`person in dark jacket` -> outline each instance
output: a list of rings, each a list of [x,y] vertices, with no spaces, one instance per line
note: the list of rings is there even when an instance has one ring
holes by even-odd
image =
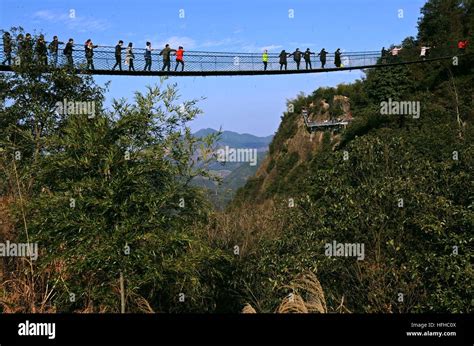
[[[284,65],[285,69],[286,71],[287,69],[287,58],[289,54],[284,50],[282,50],[279,56],[280,69],[281,71]]]
[[[164,49],[158,54],[162,56],[163,56],[163,64],[162,71],[164,71],[166,67],[169,72],[170,70],[170,56],[171,52],[176,52],[176,50],[169,47],[169,44],[166,44]]]
[[[94,70],[93,57],[93,49],[98,47],[98,45],[93,45],[93,43],[91,39],[88,39],[85,43],[85,54],[87,62],[87,67],[85,68],[89,69]]]
[[[73,68],[74,63],[72,53],[73,55],[73,49],[74,41],[71,37],[63,50],[63,54],[66,56],[67,60],[67,65],[69,68]]]
[[[6,62],[8,62],[8,65],[11,65],[11,61],[12,45],[11,37],[9,32],[5,32],[3,35],[3,49],[5,57],[4,62],[3,60],[2,65],[5,65]]]
[[[53,40],[48,46],[49,51],[52,57],[52,63],[55,68],[57,66],[58,58],[58,52],[59,44],[63,44],[63,42],[59,42],[58,37],[54,35]]]
[[[144,56],[145,60],[145,65],[144,70],[145,72],[148,68],[148,71],[151,71],[152,59],[152,57],[151,52],[155,49],[152,49],[151,44],[151,42],[146,42],[146,47]]]
[[[383,63],[387,62],[386,61],[387,52],[384,46],[381,51],[381,62]]]
[[[321,68],[323,69],[325,68],[326,60],[327,53],[323,47],[320,52],[319,54],[318,52],[318,56],[320,57],[321,64]]]
[[[36,50],[35,48],[37,58],[39,63],[46,66],[47,64],[47,48],[45,40],[43,35],[40,35],[37,41],[36,46]]]
[[[22,64],[24,61],[26,65],[32,63],[33,59],[33,43],[31,34],[27,33],[25,36],[24,40],[22,41],[21,52],[22,53],[20,56],[22,60]]]
[[[126,48],[122,48],[123,44],[123,42],[121,39],[115,47],[115,58],[116,62],[112,69],[113,70],[115,70],[115,67],[119,66],[120,71],[122,71],[121,57],[122,51],[122,50]]]
[[[297,66],[297,70],[301,69],[300,68],[300,65],[302,54],[298,47],[294,52],[289,55],[289,57],[293,56],[293,58]]]
[[[334,62],[335,66],[339,68],[340,66],[341,68],[341,53],[339,48],[335,51],[335,55]]]
[[[309,48],[307,48],[307,49],[304,53],[304,58],[306,66],[306,68],[307,70],[309,65],[309,69],[312,69],[311,60],[311,54],[315,55],[317,53],[311,52]]]

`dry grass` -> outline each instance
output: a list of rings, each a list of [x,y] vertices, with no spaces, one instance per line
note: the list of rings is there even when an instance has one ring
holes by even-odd
[[[50,303],[55,294],[55,289],[49,285],[49,272],[44,272],[40,275],[37,274],[32,277],[29,271],[31,264],[29,259],[19,258],[11,261],[8,266],[8,271],[1,277],[0,286],[0,305],[4,313],[56,313],[56,308]],[[34,285],[31,284],[34,280]]]
[[[306,303],[300,295],[293,293],[291,293],[282,300],[282,302],[278,308],[277,307],[276,313],[307,313],[311,312],[307,309]]]
[[[282,211],[283,207],[287,209],[287,204],[279,203],[269,200],[260,205],[245,205],[226,213],[215,213],[211,222],[204,227],[198,226],[196,231],[202,234],[210,244],[214,244],[216,247],[232,249],[237,245],[239,248],[240,256],[243,257],[258,250],[258,245],[261,240],[266,239],[275,239],[286,229],[287,221]]]
[[[305,272],[297,277],[289,286],[293,291],[293,297],[305,297],[301,298],[308,313],[327,313],[327,309],[325,297],[323,289],[318,279],[314,273],[310,272]]]
[[[108,307],[101,305],[97,307],[91,302],[89,302],[85,308],[74,311],[74,313],[81,313],[85,314],[90,313],[111,313],[111,311],[109,311]]]
[[[148,301],[143,297],[139,295],[134,293],[130,293],[128,297],[127,301],[130,301],[130,310],[131,308],[134,312],[143,313],[149,313],[147,314],[155,313],[154,309],[153,309]]]
[[[250,304],[246,304],[242,310],[242,313],[247,314],[255,314],[256,312],[256,311]]]
[[[55,293],[55,288],[49,284],[50,275],[50,271],[46,270],[41,273],[37,273],[33,270],[34,264],[30,258],[0,258],[0,306],[4,313],[53,313],[57,310],[50,303]],[[9,205],[14,202],[14,198],[4,196],[0,198],[0,241],[3,242],[7,240],[16,241],[18,237],[12,218],[9,212]]]
[[[305,272],[294,279],[291,284],[285,287],[290,289],[292,292],[285,297],[277,308],[275,312],[284,314],[291,313],[328,313],[326,301],[323,289],[315,274],[311,272]],[[246,304],[241,313],[256,313],[255,309],[250,304]],[[340,309],[344,309],[343,300],[341,303]]]

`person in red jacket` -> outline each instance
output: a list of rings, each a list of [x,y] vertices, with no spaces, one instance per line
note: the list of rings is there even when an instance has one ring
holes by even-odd
[[[175,70],[176,72],[179,65],[180,63],[182,67],[181,71],[185,70],[184,69],[184,59],[183,61],[184,50],[182,46],[179,46],[179,47],[175,54],[176,54],[176,63]]]
[[[464,54],[466,48],[468,44],[468,40],[460,40],[458,43],[458,51],[462,54]]]

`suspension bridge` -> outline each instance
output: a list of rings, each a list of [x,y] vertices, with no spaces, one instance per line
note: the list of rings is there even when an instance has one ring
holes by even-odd
[[[62,52],[64,48],[59,45],[57,61],[52,53],[45,57],[38,57],[31,51],[29,64],[34,64],[48,73],[55,69],[66,68],[73,73],[99,75],[150,76],[223,76],[299,74],[316,73],[384,68],[403,65],[427,63],[452,59],[456,56],[461,57],[458,51],[452,50],[433,50],[428,57],[421,57],[415,52],[393,56],[388,53],[383,57],[379,51],[347,52],[342,52],[340,68],[335,66],[335,53],[327,53],[324,69],[316,53],[310,54],[310,65],[302,58],[299,66],[291,57],[287,57],[287,67],[281,67],[279,53],[268,53],[268,61],[265,69],[262,59],[262,54],[250,53],[186,51],[184,57],[184,69],[177,65],[172,56],[170,69],[163,69],[164,64],[159,48],[151,53],[152,63],[149,71],[145,71],[145,49],[134,48],[134,70],[130,70],[129,66],[126,62],[126,53],[121,55],[122,70],[113,68],[116,63],[115,47],[101,46],[95,49],[93,59],[95,69],[88,69],[84,46],[75,45],[72,56],[72,66],[68,64],[67,58]],[[309,132],[344,129],[353,119],[332,119],[324,121],[310,121],[307,110],[302,110],[305,125]],[[0,64],[0,71],[7,72],[21,72],[22,64],[17,51],[13,50],[9,64]],[[6,57],[3,47],[0,43],[0,62],[4,61]]]
[[[159,53],[162,49],[157,49],[152,52],[152,62],[150,71],[145,71],[145,49],[133,48],[134,57],[134,70],[130,70],[125,58],[126,54],[124,50],[121,56],[122,70],[112,68],[116,64],[115,47],[107,46],[102,46],[95,48],[93,57],[94,69],[88,69],[84,46],[74,45],[72,57],[73,65],[69,67],[72,72],[79,74],[108,75],[143,76],[218,76],[298,74],[358,70],[412,64],[425,63],[442,60],[451,59],[456,55],[456,51],[448,52],[434,51],[425,59],[420,58],[418,54],[406,56],[402,54],[397,56],[388,56],[381,57],[380,51],[342,52],[340,68],[335,66],[335,53],[327,53],[325,67],[321,68],[321,63],[317,54],[310,54],[310,67],[302,57],[299,68],[291,56],[287,58],[287,67],[281,68],[279,61],[279,53],[268,53],[267,69],[264,69],[261,53],[185,51],[184,56],[184,70],[181,72],[181,65],[175,70],[176,62],[172,54],[170,70],[163,70],[163,60]],[[56,68],[68,67],[67,57],[62,53],[64,45],[59,44],[57,63],[52,54],[47,55],[47,64],[43,66],[46,71]],[[0,71],[16,71],[16,67],[21,66],[21,59],[17,59],[19,55],[14,49],[11,55],[11,63],[0,64]],[[6,57],[2,44],[0,44],[0,62],[4,61]],[[41,59],[31,52],[31,63],[38,64]]]

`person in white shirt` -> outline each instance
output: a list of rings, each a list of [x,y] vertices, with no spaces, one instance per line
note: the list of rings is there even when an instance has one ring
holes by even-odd
[[[420,59],[421,57],[424,61],[425,60],[427,53],[427,51],[432,47],[422,46],[420,52]]]
[[[152,59],[152,57],[151,52],[155,49],[152,49],[151,44],[150,42],[146,42],[146,48],[144,56],[145,58],[145,66],[143,70],[144,71],[146,71],[148,68],[148,71],[151,71]]]
[[[392,56],[398,56],[398,53],[404,48],[394,47],[391,51]]]

